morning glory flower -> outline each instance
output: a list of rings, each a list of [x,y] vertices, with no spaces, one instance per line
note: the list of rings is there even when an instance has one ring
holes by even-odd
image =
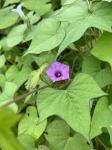
[[[69,66],[61,63],[57,61],[55,61],[47,70],[46,72],[50,79],[54,82],[63,80],[67,80],[68,79],[69,81],[70,77],[69,70]]]
[[[16,9],[12,9],[13,12],[17,12],[21,18],[25,17],[24,13],[22,9],[22,5],[20,4],[19,4]]]

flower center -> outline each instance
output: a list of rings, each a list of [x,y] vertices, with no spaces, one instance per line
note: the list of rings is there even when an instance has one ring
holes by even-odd
[[[57,77],[58,78],[62,76],[62,73],[60,71],[56,71],[55,73],[55,77]]]

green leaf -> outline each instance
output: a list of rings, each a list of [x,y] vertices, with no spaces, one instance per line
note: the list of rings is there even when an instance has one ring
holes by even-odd
[[[105,150],[110,150],[111,146],[110,139],[108,132],[106,132],[102,134],[97,137],[97,139],[105,148]]]
[[[37,27],[37,30],[35,35],[29,48],[26,53],[27,54],[31,53],[36,54],[40,54],[42,52],[51,50],[60,44],[63,39],[65,35],[65,33],[62,27],[62,24],[59,24],[61,23],[53,19],[46,19],[41,22],[40,23]]]
[[[111,26],[112,24],[112,12],[111,14],[112,7],[112,3],[102,2],[97,2],[93,3],[92,8],[92,12],[91,14],[88,10],[88,5],[87,1],[80,0],[76,0],[75,2],[70,5],[66,5],[64,6],[53,16],[52,17],[62,22],[68,22],[68,27],[67,25],[65,29],[66,31],[66,36],[62,43],[61,43],[58,54],[59,54],[71,43],[78,40],[84,33],[89,27],[94,27],[105,30],[111,32],[112,32]],[[103,18],[102,16],[103,14]]]
[[[14,12],[11,11],[12,7],[6,7],[8,8],[0,9],[0,29],[4,29],[13,25],[17,22],[18,18],[18,14]]]
[[[60,120],[56,120],[54,121],[48,126],[46,132],[48,133],[45,136],[47,140],[48,141],[50,146],[50,150],[63,150],[61,149],[68,150],[90,150],[90,148],[88,144],[87,146],[87,141],[80,135],[76,133],[71,136],[70,137],[71,132],[69,127],[64,121]]]
[[[101,69],[101,66],[102,62],[95,57],[91,55],[88,56],[84,57],[83,63],[82,66],[82,72],[85,73],[86,73],[92,76],[96,81],[101,88],[102,88],[112,83],[112,75],[111,68],[107,65],[103,67],[105,68]]]
[[[30,10],[34,10],[37,14],[42,15],[43,15],[51,10],[51,4],[49,4],[50,0],[40,0],[42,1],[38,0],[34,1],[36,0],[22,0],[22,2],[23,6]]]
[[[17,3],[21,0],[5,0],[4,6],[8,6],[10,4]]]
[[[22,25],[18,25],[12,28],[12,29],[9,33],[7,39],[7,43],[8,47],[12,47],[17,45],[18,44],[23,41],[24,35],[24,33],[27,28],[26,24],[20,24]]]
[[[2,68],[4,66],[5,62],[5,56],[4,55],[0,55],[0,68]]]
[[[112,0],[102,0],[108,2],[112,2]]]
[[[99,100],[97,103],[97,104],[95,108],[95,112],[94,110],[91,126],[91,130],[90,137],[93,138],[97,136],[103,132],[102,129],[102,128],[107,127],[105,128],[110,128],[112,125],[112,119],[111,115],[112,117],[112,112],[109,108],[108,103],[108,98],[106,97],[104,97],[100,99]]]
[[[95,46],[92,50],[91,53],[95,56],[101,60],[105,61],[109,63],[110,63],[111,67],[112,65],[112,42],[111,41],[112,37],[112,33],[106,32],[104,32],[104,33],[101,37],[97,42]]]
[[[29,135],[35,139],[35,140],[39,138],[44,131],[46,127],[47,122],[46,120],[40,123],[38,123],[38,119],[39,119],[37,115],[37,111],[35,107],[31,106],[29,106],[26,111],[25,115],[24,116],[20,122],[18,128],[18,135],[23,135],[21,134]]]
[[[31,68],[29,66],[25,65],[22,67],[22,70],[19,70],[16,65],[12,65],[7,71],[5,75],[7,80],[8,81],[12,82],[16,84],[18,88],[28,79],[29,75],[31,72]]]
[[[6,101],[12,98],[17,89],[17,86],[15,84],[10,82],[6,82],[5,85],[4,91],[0,96],[0,101],[1,99],[0,104],[2,101]]]
[[[70,126],[72,128],[83,135],[85,138],[89,140],[90,120],[90,107],[89,105],[90,99],[95,98],[106,94],[102,91],[101,90],[91,76],[90,76],[86,74],[80,73],[75,78],[66,90],[57,90],[50,88],[48,88],[44,90],[39,92],[39,94],[37,98],[37,105],[39,113],[40,119],[41,120],[43,120],[52,115],[57,115],[64,119]]]
[[[65,5],[69,5],[76,1],[77,0],[61,0],[61,4],[64,6]]]
[[[18,139],[23,146],[24,146],[25,150],[37,150],[37,148],[35,146],[35,142],[32,136],[25,134],[27,135],[24,134],[22,134],[18,136]]]
[[[2,105],[9,101],[13,99],[14,95],[17,90],[17,85],[11,82],[5,82],[5,86],[3,91],[1,95],[0,96],[0,105]],[[16,104],[14,103],[8,106],[10,107],[14,110],[17,111],[17,107],[18,108]]]
[[[54,62],[56,58],[56,52],[50,51],[48,52],[44,52],[37,56],[33,56],[33,60],[40,66],[44,63],[46,63],[50,64]]]
[[[34,24],[39,21],[41,17],[40,18],[39,14],[36,13],[35,15],[33,11],[30,11],[27,15],[31,25]],[[32,29],[28,30],[31,31],[31,30]],[[32,27],[33,27],[33,26],[32,25]]]
[[[38,150],[50,150],[47,146],[43,145],[39,145],[38,148]]]
[[[109,132],[110,137],[110,141],[112,145],[112,123],[111,126],[107,127],[108,132]]]
[[[35,25],[36,26],[31,26],[33,27],[29,30],[26,31],[28,32],[25,32],[25,36],[23,42],[26,42],[32,40],[36,35],[37,30],[37,26]]]
[[[6,79],[4,75],[2,74],[0,74],[0,87],[3,88],[5,84]]]
[[[31,91],[35,88],[36,88],[37,85],[40,79],[40,77],[43,73],[48,65],[46,62],[45,64],[44,64],[37,70],[32,71],[26,84],[26,88],[30,91]]]
[[[11,47],[8,47],[7,42],[7,38],[5,37],[3,38],[2,38],[0,42],[1,48],[1,50],[5,51],[9,51],[12,50]]]
[[[18,116],[9,109],[1,109],[0,112],[0,146],[2,149],[3,150],[23,150],[23,147],[20,145],[15,136],[12,132],[11,129],[17,122],[19,118],[19,116]]]

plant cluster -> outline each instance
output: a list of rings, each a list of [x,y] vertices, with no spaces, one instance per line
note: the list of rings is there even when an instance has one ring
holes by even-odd
[[[0,150],[95,150],[112,150],[112,68],[112,0],[0,0]]]

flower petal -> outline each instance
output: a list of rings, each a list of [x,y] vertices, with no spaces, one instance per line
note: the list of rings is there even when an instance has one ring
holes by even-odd
[[[18,13],[20,17],[24,17],[25,16],[23,10],[22,11],[22,6],[23,5],[19,4],[16,9],[12,9],[13,12],[17,12]]]
[[[64,80],[70,79],[69,70],[69,66],[65,64],[63,64],[57,61],[55,61],[47,70],[46,72],[50,79],[54,82]],[[63,74],[59,77],[57,77],[55,73],[58,71],[59,71]]]

